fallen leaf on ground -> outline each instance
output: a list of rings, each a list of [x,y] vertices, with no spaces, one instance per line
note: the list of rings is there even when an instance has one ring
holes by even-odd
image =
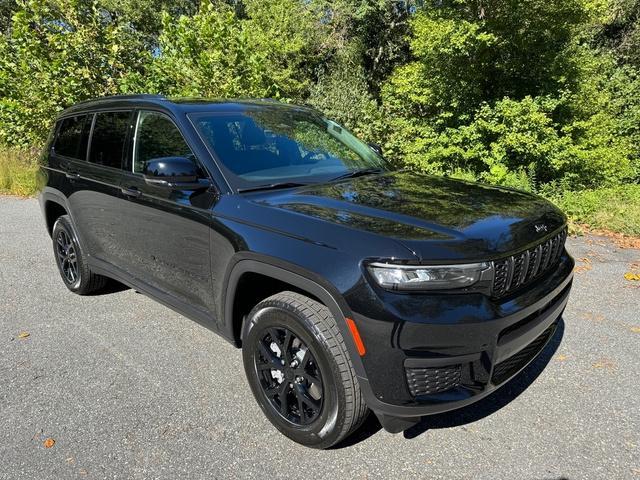
[[[22,339],[27,338],[30,336],[30,333],[26,332],[21,332],[18,336],[18,338]]]
[[[640,327],[631,327],[630,330],[635,333],[640,333]]]
[[[566,361],[568,357],[566,356],[568,355],[560,354],[556,357],[557,360],[563,362],[561,361]]]
[[[583,312],[585,313],[581,314],[581,318],[587,320],[599,322],[603,321],[605,317],[601,314],[597,314],[590,312]]]
[[[640,273],[636,273],[628,272],[624,274],[624,278],[629,281],[640,281]]]
[[[601,359],[597,362],[592,365],[593,368],[600,369],[614,370],[617,369],[617,363],[612,360],[608,359],[604,358],[606,359]]]
[[[591,229],[587,226],[583,225],[585,232],[588,233],[607,237],[615,243],[619,248],[626,249],[640,249],[640,237],[632,236],[619,233],[604,229]]]
[[[574,272],[579,273],[585,272],[591,270],[592,268],[590,264],[585,264],[587,265],[581,265],[577,266],[574,268]]]
[[[55,440],[51,438],[47,438],[43,443],[44,447],[46,448],[50,448],[54,446],[55,442]]]

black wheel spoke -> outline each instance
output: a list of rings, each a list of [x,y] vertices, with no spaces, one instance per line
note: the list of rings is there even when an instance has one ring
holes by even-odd
[[[300,367],[303,371],[304,370],[307,368],[308,364],[311,359],[311,355],[309,350],[307,349],[300,363]]]
[[[280,339],[280,337],[276,328],[270,328],[268,329],[269,337],[270,335],[272,341],[276,343],[276,344],[281,351],[282,349],[282,343]]]
[[[318,410],[320,406],[320,401],[312,398],[307,391],[306,387],[298,385],[298,394],[302,402],[313,409]]]
[[[271,368],[280,369],[282,368],[282,364],[280,359],[262,340],[259,344],[260,350],[264,358],[271,366]]]
[[[284,340],[282,344],[282,356],[285,361],[288,365],[291,364],[292,358],[291,351],[290,353],[290,348],[293,337],[292,333],[287,329],[286,331]]]
[[[310,385],[313,384],[317,386],[318,388],[322,389],[322,381],[320,377],[315,375],[310,374],[306,372],[299,373]]]
[[[288,398],[288,385],[285,381],[283,383],[284,387],[280,389],[279,397],[280,403],[280,412],[283,416],[287,417],[290,409]]]
[[[306,415],[302,397],[296,392],[297,401],[298,405],[298,409],[300,421],[301,424],[305,424],[307,415]]]
[[[275,383],[264,389],[266,393],[269,397],[280,396],[281,384]]]

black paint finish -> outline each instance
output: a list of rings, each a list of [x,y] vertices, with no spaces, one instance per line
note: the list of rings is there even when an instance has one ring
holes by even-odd
[[[363,264],[376,259],[409,264],[464,263],[502,259],[536,245],[565,228],[565,216],[546,200],[527,193],[401,171],[389,171],[290,188],[240,193],[217,162],[216,155],[196,132],[187,114],[207,112],[239,112],[269,108],[306,110],[268,101],[171,101],[162,97],[140,96],[105,99],[78,104],[60,116],[118,110],[132,113],[120,170],[58,155],[50,147],[45,153],[39,181],[44,186],[40,201],[45,216],[62,207],[71,216],[94,269],[125,282],[220,333],[231,342],[239,345],[237,315],[233,312],[235,287],[244,274],[256,273],[290,285],[324,302],[337,318],[369,406],[384,419],[391,417],[415,417],[459,407],[483,397],[498,387],[490,382],[493,365],[523,349],[559,318],[566,303],[572,279],[573,260],[564,252],[557,267],[517,294],[496,300],[488,289],[472,287],[463,292],[397,293],[382,290],[368,276]],[[204,175],[201,189],[160,186],[131,171],[136,113],[142,110],[164,113],[178,127]],[[455,389],[421,398],[410,395],[404,369],[408,359],[421,366],[462,363],[462,384]],[[359,358],[343,317],[354,318],[368,351]],[[507,331],[511,337],[508,343],[499,343]]]

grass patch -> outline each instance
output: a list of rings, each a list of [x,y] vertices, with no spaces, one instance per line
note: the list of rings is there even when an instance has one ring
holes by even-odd
[[[566,192],[560,196],[552,199],[567,215],[574,224],[583,224],[592,229],[602,229],[634,236],[640,236],[640,185],[632,184],[594,190],[588,190],[577,192]]]
[[[38,170],[38,164],[36,152],[32,151],[22,150],[7,148],[0,148],[0,194],[8,194],[22,196],[31,196],[37,193],[36,173]]]

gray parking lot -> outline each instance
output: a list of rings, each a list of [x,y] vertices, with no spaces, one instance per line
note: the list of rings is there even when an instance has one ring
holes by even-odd
[[[290,441],[271,426],[254,401],[244,377],[240,353],[213,333],[130,289],[117,289],[101,296],[79,297],[68,292],[59,278],[36,201],[0,197],[0,478],[247,478],[372,478],[601,479],[640,478],[640,282],[625,280],[625,272],[640,272],[640,251],[619,248],[599,237],[571,238],[568,245],[578,264],[572,296],[559,331],[542,355],[511,383],[478,404],[456,412],[426,418],[416,427],[400,435],[387,434],[372,417],[351,440],[330,451],[309,450]],[[49,449],[44,446],[47,439],[56,441]]]

